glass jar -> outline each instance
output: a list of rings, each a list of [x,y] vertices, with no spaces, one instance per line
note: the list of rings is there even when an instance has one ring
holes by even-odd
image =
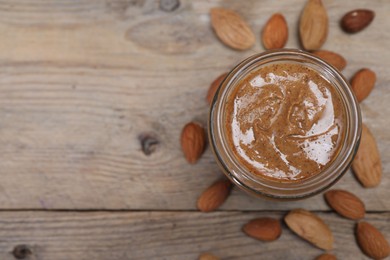
[[[299,50],[282,49],[282,50],[269,51],[251,56],[243,61],[231,70],[219,87],[217,92],[214,97],[210,110],[208,130],[211,146],[217,162],[225,174],[233,183],[247,192],[256,196],[269,198],[279,200],[294,200],[301,199],[312,196],[328,188],[337,182],[349,168],[357,150],[360,141],[361,129],[361,116],[359,106],[354,95],[351,90],[347,81],[337,69],[321,59],[306,52]],[[345,115],[345,136],[343,140],[338,154],[332,162],[322,171],[317,174],[306,179],[294,182],[279,182],[259,176],[250,173],[235,156],[228,144],[224,124],[226,120],[226,103],[229,95],[241,79],[250,73],[262,66],[276,63],[294,63],[306,66],[314,70],[329,82],[336,90],[343,104]]]

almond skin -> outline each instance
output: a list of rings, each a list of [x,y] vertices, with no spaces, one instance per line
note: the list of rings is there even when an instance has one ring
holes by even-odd
[[[352,163],[352,168],[355,175],[362,185],[367,188],[375,187],[379,185],[381,181],[382,171],[381,160],[378,148],[374,137],[371,133],[368,127],[364,124],[362,124],[362,134],[359,148]]]
[[[279,238],[281,234],[282,231],[280,221],[275,219],[271,218],[264,217],[264,218],[253,219],[243,226],[243,232],[247,234],[248,236],[264,241],[273,241]]]
[[[341,71],[342,70],[346,67],[347,63],[343,56],[334,52],[325,50],[317,50],[319,51],[314,51],[313,54],[319,57],[325,61],[329,63]]]
[[[208,253],[203,253],[199,256],[199,260],[220,260],[220,258],[212,254]]]
[[[330,254],[323,254],[315,258],[315,260],[337,260],[337,259],[334,255]]]
[[[357,9],[349,12],[344,15],[340,22],[340,25],[345,32],[351,33],[355,33],[360,31],[367,27],[373,20],[375,16],[375,14],[373,11],[365,9]]]
[[[206,101],[210,104],[211,104],[216,92],[218,89],[223,80],[225,79],[228,73],[223,73],[214,80],[211,84],[208,90],[207,96],[206,97]]]
[[[197,207],[200,211],[205,212],[210,212],[216,209],[223,204],[228,197],[230,193],[232,185],[230,181],[228,180],[220,180],[214,183],[203,192],[198,199],[197,203]]]
[[[363,202],[359,198],[353,194],[347,191],[341,190],[328,190],[324,195],[325,198],[330,207],[334,210],[340,215],[353,220],[357,220],[363,218],[365,214],[365,206]]]
[[[288,28],[287,23],[283,15],[279,13],[275,13],[277,14],[272,15],[270,19],[267,22],[263,29],[262,34],[262,40],[263,44],[266,49],[274,49],[283,48],[285,45],[288,39]]]
[[[227,9],[223,8],[212,8],[210,12],[211,16],[211,25],[219,39],[226,45],[234,49],[241,50],[245,50],[251,48],[255,42],[255,38],[254,34],[249,26],[241,16],[232,10]]]
[[[376,79],[376,74],[372,70],[365,68],[360,70],[356,73],[355,74],[351,80],[351,86],[354,93],[358,101],[358,102],[362,102],[371,92],[375,85]]]
[[[388,242],[381,232],[373,226],[366,222],[359,222],[356,227],[356,235],[357,241],[362,251],[368,256],[374,259],[383,259],[390,255],[390,247]]]
[[[296,209],[291,211],[286,215],[284,219],[288,227],[299,236],[304,239],[311,243],[319,248],[326,250],[331,250],[333,247],[333,243],[334,239],[331,231],[327,225],[323,221],[323,220],[313,213],[303,209]]]
[[[304,49],[309,50],[316,50],[321,48],[325,41],[327,37],[328,31],[328,17],[326,9],[323,5],[321,0],[308,0],[305,6],[301,15],[299,27],[300,39]]]
[[[193,122],[189,122],[191,123],[186,124],[183,129],[181,135],[181,144],[182,150],[188,162],[192,164],[196,163],[203,153],[206,145],[206,134],[204,129],[198,124]]]

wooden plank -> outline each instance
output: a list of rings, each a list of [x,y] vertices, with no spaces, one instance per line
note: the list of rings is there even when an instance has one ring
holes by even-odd
[[[194,212],[87,212],[82,213],[68,212],[33,212],[0,212],[0,259],[14,259],[11,253],[16,245],[26,245],[32,252],[31,259],[63,259],[70,260],[109,259],[113,260],[120,259],[196,259],[201,252],[211,252],[225,259],[312,259],[323,252],[293,234],[284,224],[281,237],[274,242],[266,243],[250,238],[243,234],[241,230],[242,225],[252,218],[268,216],[280,219],[285,213],[269,212],[254,212],[250,213],[234,212],[215,213],[205,214]],[[321,213],[319,214],[330,227],[335,237],[335,241],[333,253],[340,259],[368,259],[360,251],[354,239],[354,231],[355,222],[341,218],[332,213]],[[390,213],[367,214],[365,219],[382,231],[386,237],[390,238]]]
[[[209,148],[196,166],[188,165],[182,156],[178,139],[183,125],[190,120],[197,120],[206,125],[208,108],[204,99],[209,83],[218,75],[246,57],[263,50],[259,42],[249,51],[237,52],[224,47],[215,37],[209,25],[208,10],[214,6],[223,6],[235,9],[246,18],[258,34],[271,13],[279,11],[284,13],[290,26],[290,38],[286,47],[297,47],[296,27],[299,14],[305,1],[301,0],[277,1],[183,1],[179,9],[172,13],[159,11],[157,1],[87,1],[60,0],[56,1],[27,0],[21,1],[1,0],[0,5],[0,115],[0,172],[2,180],[0,188],[0,209],[165,209],[178,210],[195,209],[196,196],[220,175]],[[324,0],[330,16],[330,34],[324,48],[342,53],[349,62],[344,74],[349,78],[359,67],[369,67],[378,73],[378,83],[372,94],[362,105],[364,119],[377,137],[385,174],[381,187],[365,191],[348,173],[338,186],[359,194],[366,203],[368,209],[374,211],[390,210],[390,179],[390,133],[387,120],[390,110],[387,103],[390,97],[387,87],[389,80],[390,55],[387,45],[390,35],[382,26],[390,23],[390,6],[386,0],[370,1],[370,8],[376,11],[375,21],[364,31],[355,35],[344,34],[338,27],[338,21],[344,12],[354,8],[367,6],[368,1],[338,1]],[[235,190],[223,209],[284,209],[300,206],[321,210],[328,209],[320,196],[303,202],[285,203],[271,203],[251,198]],[[158,140],[155,151],[147,156],[142,152],[139,136],[146,134]]]

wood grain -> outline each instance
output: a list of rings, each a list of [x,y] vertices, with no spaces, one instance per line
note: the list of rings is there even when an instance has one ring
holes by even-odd
[[[244,17],[259,36],[262,27],[273,12],[283,12],[290,27],[287,48],[299,47],[296,35],[297,22],[304,0],[278,1],[182,1],[179,9],[171,13],[158,10],[158,1],[139,1],[111,0],[88,1],[60,0],[56,1],[28,0],[18,1],[0,0],[0,114],[0,209],[87,209],[188,210],[195,209],[196,197],[220,175],[209,148],[196,166],[188,165],[180,150],[179,138],[182,125],[194,119],[206,125],[208,108],[205,98],[208,86],[213,79],[247,56],[262,51],[260,38],[250,51],[237,52],[224,47],[213,34],[209,24],[209,9],[214,6],[223,6],[234,9]],[[369,67],[378,74],[378,82],[371,95],[361,105],[365,121],[377,138],[382,158],[384,176],[382,184],[377,189],[363,190],[349,172],[336,187],[347,189],[359,195],[370,211],[390,211],[389,191],[390,183],[390,135],[388,119],[390,94],[388,90],[390,59],[388,48],[390,35],[382,26],[390,23],[388,0],[369,1],[370,6],[376,13],[376,18],[367,29],[356,35],[344,34],[338,25],[339,18],[349,10],[367,5],[367,1],[338,1],[324,0],[330,19],[330,33],[324,48],[343,54],[349,63],[344,71],[347,78],[361,67]],[[286,203],[272,203],[252,198],[235,189],[222,210],[271,210],[298,207],[321,210],[328,209],[321,196],[300,202]],[[149,155],[143,153],[139,139],[144,133],[154,136],[158,143],[154,152]]]
[[[242,225],[251,219],[258,217],[267,216],[281,219],[284,215],[276,212],[254,212],[250,213],[236,212],[203,213],[191,212],[154,212],[150,213],[142,212],[87,212],[83,213],[67,212],[0,212],[0,237],[8,239],[0,239],[0,258],[6,260],[14,259],[11,253],[16,245],[26,245],[32,252],[29,259],[41,260],[46,259],[66,260],[115,259],[196,259],[201,252],[210,252],[224,259],[304,259],[313,259],[323,251],[314,247],[291,232],[284,224],[281,237],[273,242],[262,242],[246,236],[241,230]],[[334,214],[320,212],[319,216],[330,226],[335,238],[335,247],[332,252],[340,259],[368,259],[360,251],[355,241],[353,233],[355,222],[341,218]],[[389,213],[367,214],[366,220],[378,228],[389,240],[390,234]]]

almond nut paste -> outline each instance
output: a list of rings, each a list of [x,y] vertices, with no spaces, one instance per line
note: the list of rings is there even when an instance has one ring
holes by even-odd
[[[331,164],[337,155],[342,145],[344,134],[345,113],[341,99],[335,88],[316,71],[304,65],[291,63],[280,63],[261,67],[252,72],[238,82],[229,96],[226,105],[226,123],[225,127],[228,143],[236,158],[248,171],[256,176],[279,182],[294,182],[306,179],[319,173]]]

